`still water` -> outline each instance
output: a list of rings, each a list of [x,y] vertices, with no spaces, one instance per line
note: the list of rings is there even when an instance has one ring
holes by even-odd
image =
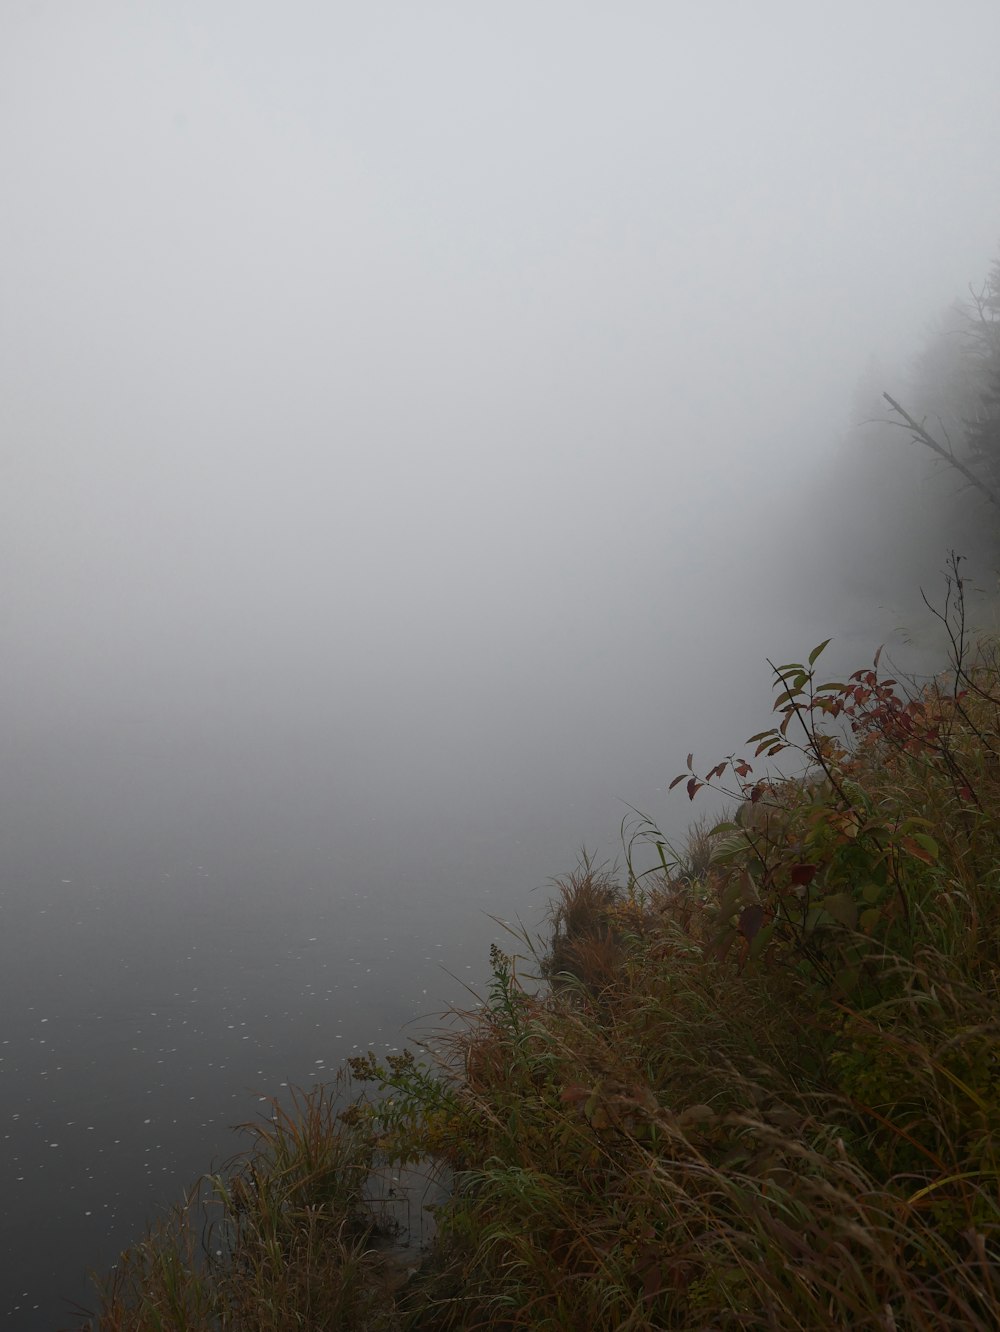
[[[87,1268],[106,1269],[161,1205],[179,1199],[183,1187],[238,1147],[230,1127],[266,1110],[262,1098],[327,1077],[345,1056],[370,1047],[384,1051],[431,1029],[444,1006],[471,998],[463,986],[482,983],[490,940],[505,937],[489,914],[537,916],[545,894],[530,892],[556,864],[542,866],[544,833],[523,853],[509,842],[504,857],[484,839],[474,849],[453,844],[415,862],[387,835],[381,852],[318,855],[321,839],[313,838],[314,864],[301,847],[249,855],[209,843],[194,860],[178,852],[141,865],[140,843],[123,834],[117,852],[109,838],[54,837],[48,848],[14,830],[9,842],[0,905],[0,962],[3,990],[0,1043],[0,1251],[3,1256],[0,1325],[31,1332],[74,1326],[68,1302],[88,1302]]]
[[[692,814],[686,798],[665,791],[689,749],[712,763],[768,720],[770,701],[766,668],[731,690],[727,658],[706,651],[698,683],[711,708],[672,695],[670,666],[656,653],[590,654],[610,675],[596,683],[562,670],[563,657],[530,659],[520,691],[489,687],[489,677],[468,672],[409,687],[296,691],[285,684],[237,697],[237,683],[211,693],[120,672],[104,693],[85,692],[70,668],[49,688],[40,668],[22,670],[14,706],[0,723],[0,1327],[37,1332],[75,1326],[69,1302],[89,1303],[88,1267],[104,1272],[160,1208],[239,1147],[230,1127],[267,1111],[267,1097],[329,1077],[345,1056],[371,1047],[383,1051],[432,1032],[448,1004],[471,1005],[486,979],[489,943],[510,941],[493,917],[539,924],[550,877],[572,870],[583,844],[599,859],[615,859],[626,801],[653,813],[675,837]],[[798,622],[795,643],[819,642],[819,628]],[[766,646],[744,645],[749,659],[763,660]],[[869,660],[848,643],[847,661]],[[693,667],[680,663],[673,677],[687,679]]]

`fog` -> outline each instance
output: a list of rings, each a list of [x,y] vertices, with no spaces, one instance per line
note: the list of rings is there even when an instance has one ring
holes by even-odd
[[[101,802],[126,767],[129,799],[152,783],[158,807],[181,777],[202,782],[224,818],[258,803],[296,832],[375,807],[431,848],[468,817],[486,826],[572,805],[580,781],[603,801],[647,798],[650,772],[739,712],[719,704],[733,669],[805,644],[773,550],[843,422],[867,357],[913,344],[928,319],[981,273],[997,239],[1000,185],[992,166],[1000,108],[989,52],[997,11],[989,4],[849,7],[821,23],[797,5],[503,7],[266,5],[11,5],[2,60],[4,513],[8,726],[21,763],[50,743],[88,767],[86,799]],[[39,798],[29,819],[52,817]]]
[[[832,633],[864,662],[879,641],[885,580],[842,571],[861,539],[839,457],[859,382],[873,362],[905,367],[937,314],[983,275],[1000,239],[996,0],[938,3],[592,4],[49,3],[7,0],[0,18],[0,392],[4,762],[0,766],[4,917],[23,924],[50,883],[116,883],[115,946],[127,955],[152,930],[164,948],[207,917],[238,934],[322,911],[344,934],[371,928],[398,954],[445,937],[458,970],[489,912],[531,914],[548,877],[570,868],[581,844],[611,859],[628,801],[680,832],[691,811],[665,789],[691,749],[711,763],[768,722],[768,655],[788,661]],[[55,965],[7,933],[16,987]],[[395,966],[378,981],[391,1021],[410,979]],[[347,909],[362,881],[378,924],[363,927]]]

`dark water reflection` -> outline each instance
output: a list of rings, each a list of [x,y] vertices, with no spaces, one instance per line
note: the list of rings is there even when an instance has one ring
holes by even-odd
[[[645,665],[605,692],[557,683],[520,721],[513,698],[483,696],[479,715],[410,697],[389,715],[318,725],[327,695],[288,703],[277,721],[249,704],[225,731],[206,700],[199,712],[164,707],[132,726],[119,694],[75,710],[69,699],[9,712],[0,782],[0,1323],[20,1332],[49,1332],[68,1323],[67,1300],[87,1300],[86,1268],[106,1269],[159,1207],[238,1146],[228,1127],[262,1113],[264,1097],[326,1077],[354,1050],[390,1049],[431,1029],[448,1003],[472,1002],[463,985],[482,986],[490,941],[508,938],[489,915],[538,921],[549,876],[571,869],[584,838],[591,852],[614,858],[626,800],[685,826],[691,808],[664,790],[690,748],[714,762],[769,716],[768,678],[762,668],[742,691],[715,689],[709,710],[671,702],[657,657],[637,655]],[[794,640],[810,645],[823,635],[800,623]]]
[[[290,854],[291,873],[223,854],[163,866],[78,866],[65,846],[62,855],[7,869],[0,916],[0,954],[4,999],[0,1033],[1,1157],[0,1250],[4,1255],[0,1314],[13,1329],[50,1329],[67,1324],[66,1299],[86,1299],[85,1269],[107,1267],[159,1205],[178,1199],[184,1185],[237,1146],[227,1127],[262,1112],[261,1097],[329,1075],[344,1056],[365,1048],[396,1048],[409,1030],[427,1031],[445,1003],[463,1000],[462,981],[480,982],[489,941],[503,932],[483,913],[533,910],[532,884],[501,883],[480,865],[473,892],[466,872],[443,854],[441,873],[430,876],[402,863],[305,870]]]

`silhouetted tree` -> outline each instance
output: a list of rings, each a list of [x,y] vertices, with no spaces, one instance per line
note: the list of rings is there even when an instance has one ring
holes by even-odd
[[[950,321],[918,361],[917,398],[931,410],[912,412],[886,391],[882,396],[891,408],[890,422],[908,431],[913,441],[922,445],[964,478],[967,485],[1000,510],[1000,260],[996,261],[981,291],[972,293],[971,302],[955,307]],[[962,437],[956,447],[953,431]]]
[[[975,414],[965,418],[965,431],[970,457],[978,471],[987,478],[993,488],[1000,487],[1000,259],[993,266],[983,291],[974,298],[976,341],[981,385]]]

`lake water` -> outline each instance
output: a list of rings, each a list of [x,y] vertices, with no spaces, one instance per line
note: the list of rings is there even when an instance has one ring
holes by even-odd
[[[615,675],[592,689],[567,688],[555,657],[545,689],[521,715],[518,700],[483,686],[476,701],[382,690],[377,717],[335,703],[317,687],[309,697],[263,690],[227,714],[232,694],[161,694],[154,707],[133,681],[76,702],[69,668],[54,691],[4,718],[0,796],[0,1326],[31,1332],[74,1326],[68,1303],[88,1300],[87,1268],[105,1271],[159,1209],[239,1146],[229,1129],[266,1110],[265,1098],[326,1077],[354,1051],[390,1049],[431,1030],[447,1005],[475,1002],[468,992],[486,979],[489,942],[509,938],[490,916],[540,921],[549,877],[573,869],[581,846],[613,860],[626,800],[667,819],[667,832],[682,830],[692,811],[682,793],[665,794],[688,749],[713,763],[769,716],[768,675],[762,665],[729,690],[730,663],[706,654],[698,689],[713,705],[690,707],[665,686],[670,670],[653,652],[615,658]],[[810,645],[820,633],[799,624],[794,641]],[[23,671],[21,697],[45,691]],[[690,678],[694,662],[674,666],[674,679]],[[847,661],[866,660],[849,644]]]
[[[485,866],[463,866],[443,847],[439,869],[381,862],[302,867],[301,855],[257,860],[223,852],[186,861],[181,854],[141,866],[109,851],[104,861],[73,852],[72,840],[60,850],[30,847],[32,864],[9,855],[0,915],[0,965],[5,995],[0,1026],[0,1252],[4,1252],[0,1316],[11,1329],[51,1329],[69,1325],[68,1300],[88,1301],[87,1268],[106,1269],[161,1205],[180,1198],[182,1187],[238,1147],[228,1128],[266,1110],[261,1098],[323,1078],[353,1051],[399,1047],[406,1035],[428,1030],[445,1004],[467,998],[461,984],[482,982],[489,942],[503,932],[484,912],[537,912],[541,899],[520,855],[507,855],[502,881]]]

